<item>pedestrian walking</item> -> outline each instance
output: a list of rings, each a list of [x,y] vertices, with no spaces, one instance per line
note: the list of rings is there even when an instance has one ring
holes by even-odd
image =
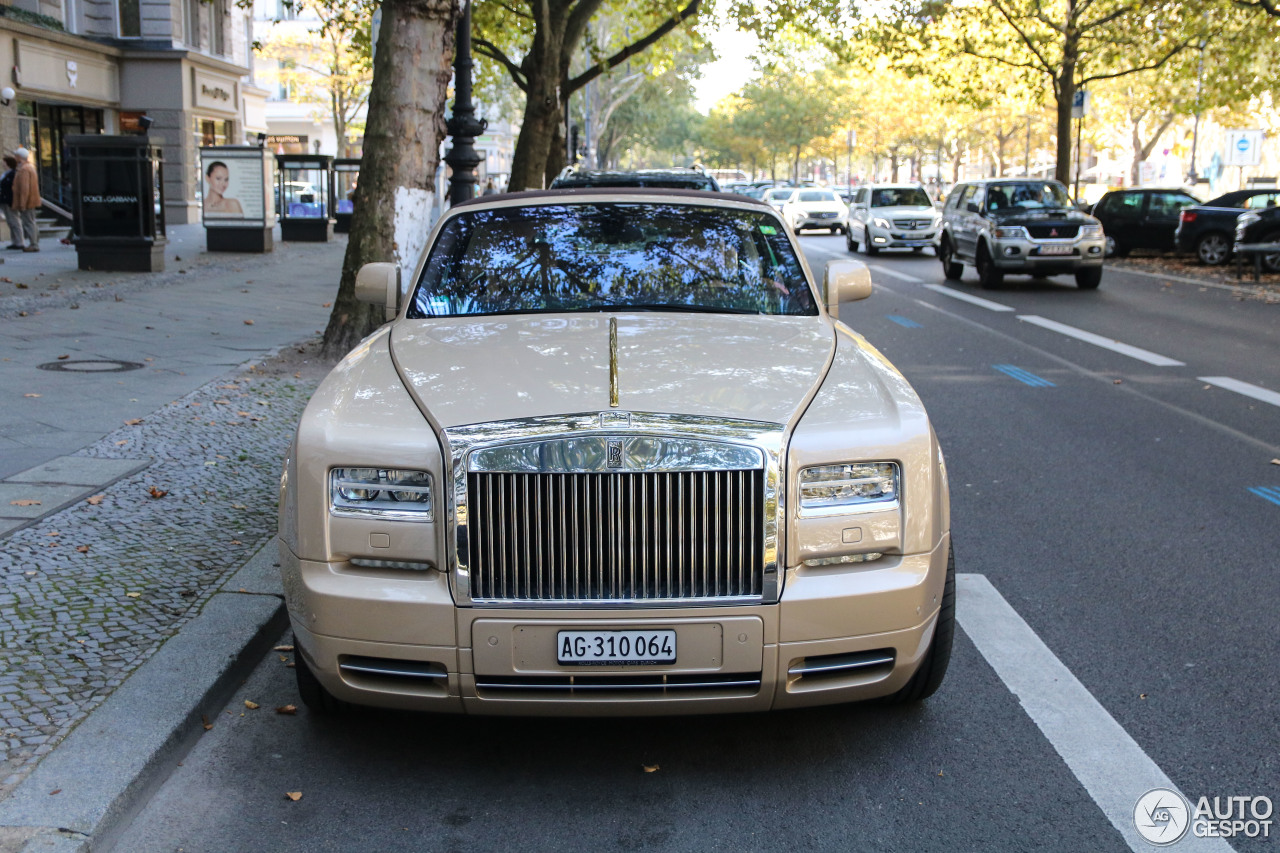
[[[3,216],[8,226],[10,234],[10,242],[7,248],[13,250],[23,249],[23,245],[21,218],[17,211],[13,210],[13,185],[17,163],[16,158],[10,155],[4,155],[3,159],[6,169],[0,179],[0,212]]]
[[[14,174],[12,209],[19,213],[25,245],[23,251],[28,252],[39,252],[39,235],[36,214],[43,204],[38,188],[39,180],[35,169],[29,161],[30,153],[26,148],[21,147],[13,151],[17,164]]]
[[[487,181],[483,190],[482,195],[489,195],[496,194],[498,191],[495,186],[493,179],[491,178],[487,180]]]

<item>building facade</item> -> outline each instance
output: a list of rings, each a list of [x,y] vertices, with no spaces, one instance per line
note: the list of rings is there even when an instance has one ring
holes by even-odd
[[[199,221],[202,188],[198,151],[202,145],[255,143],[259,132],[266,133],[266,91],[252,84],[253,56],[252,16],[231,0],[0,0],[0,68],[11,69],[8,75],[0,74],[0,87],[13,89],[14,97],[0,100],[0,144],[7,153],[20,146],[28,148],[40,176],[42,197],[61,208],[70,207],[65,137],[83,133],[131,134],[147,132],[164,153],[166,221],[177,224]]]

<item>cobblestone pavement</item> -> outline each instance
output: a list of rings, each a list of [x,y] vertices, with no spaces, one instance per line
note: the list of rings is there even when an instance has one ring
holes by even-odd
[[[252,366],[230,373],[79,451],[78,456],[150,460],[149,467],[110,486],[101,493],[8,536],[0,555],[0,741],[4,747],[0,778],[2,798],[80,721],[194,614],[228,574],[240,567],[274,532],[278,472],[293,428],[318,379],[262,375]]]

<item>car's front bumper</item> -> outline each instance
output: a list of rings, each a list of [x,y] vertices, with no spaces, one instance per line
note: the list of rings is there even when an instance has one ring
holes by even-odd
[[[1065,241],[1042,241],[1019,239],[994,241],[992,253],[995,267],[1005,272],[1023,272],[1036,275],[1046,275],[1070,273],[1083,268],[1103,266],[1105,253],[1105,237],[1099,236]]]
[[[457,713],[537,715],[645,715],[754,711],[861,700],[892,694],[907,683],[930,645],[943,593],[950,538],[944,537],[933,552],[860,564],[789,570],[778,605],[631,609],[508,609],[455,607],[445,574],[382,572],[298,559],[284,546],[280,550],[285,589],[299,653],[327,690],[339,699],[366,705]],[[675,630],[678,661],[666,666],[563,666],[556,663],[555,644],[558,631],[641,629]]]
[[[883,229],[871,225],[867,228],[870,244],[879,249],[937,247],[939,243],[940,232],[938,228],[933,228],[925,230],[908,230],[904,231]]]
[[[837,228],[843,231],[847,226],[847,217],[837,216],[825,216],[814,214],[795,215],[792,220],[793,227],[797,230],[805,228]]]

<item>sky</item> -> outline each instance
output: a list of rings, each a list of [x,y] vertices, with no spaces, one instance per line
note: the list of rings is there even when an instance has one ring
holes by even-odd
[[[695,107],[700,113],[707,114],[716,103],[726,96],[741,89],[754,73],[754,67],[750,59],[758,43],[754,34],[741,32],[731,24],[721,23],[712,36],[711,42],[720,59],[702,68],[702,77],[695,86]]]

